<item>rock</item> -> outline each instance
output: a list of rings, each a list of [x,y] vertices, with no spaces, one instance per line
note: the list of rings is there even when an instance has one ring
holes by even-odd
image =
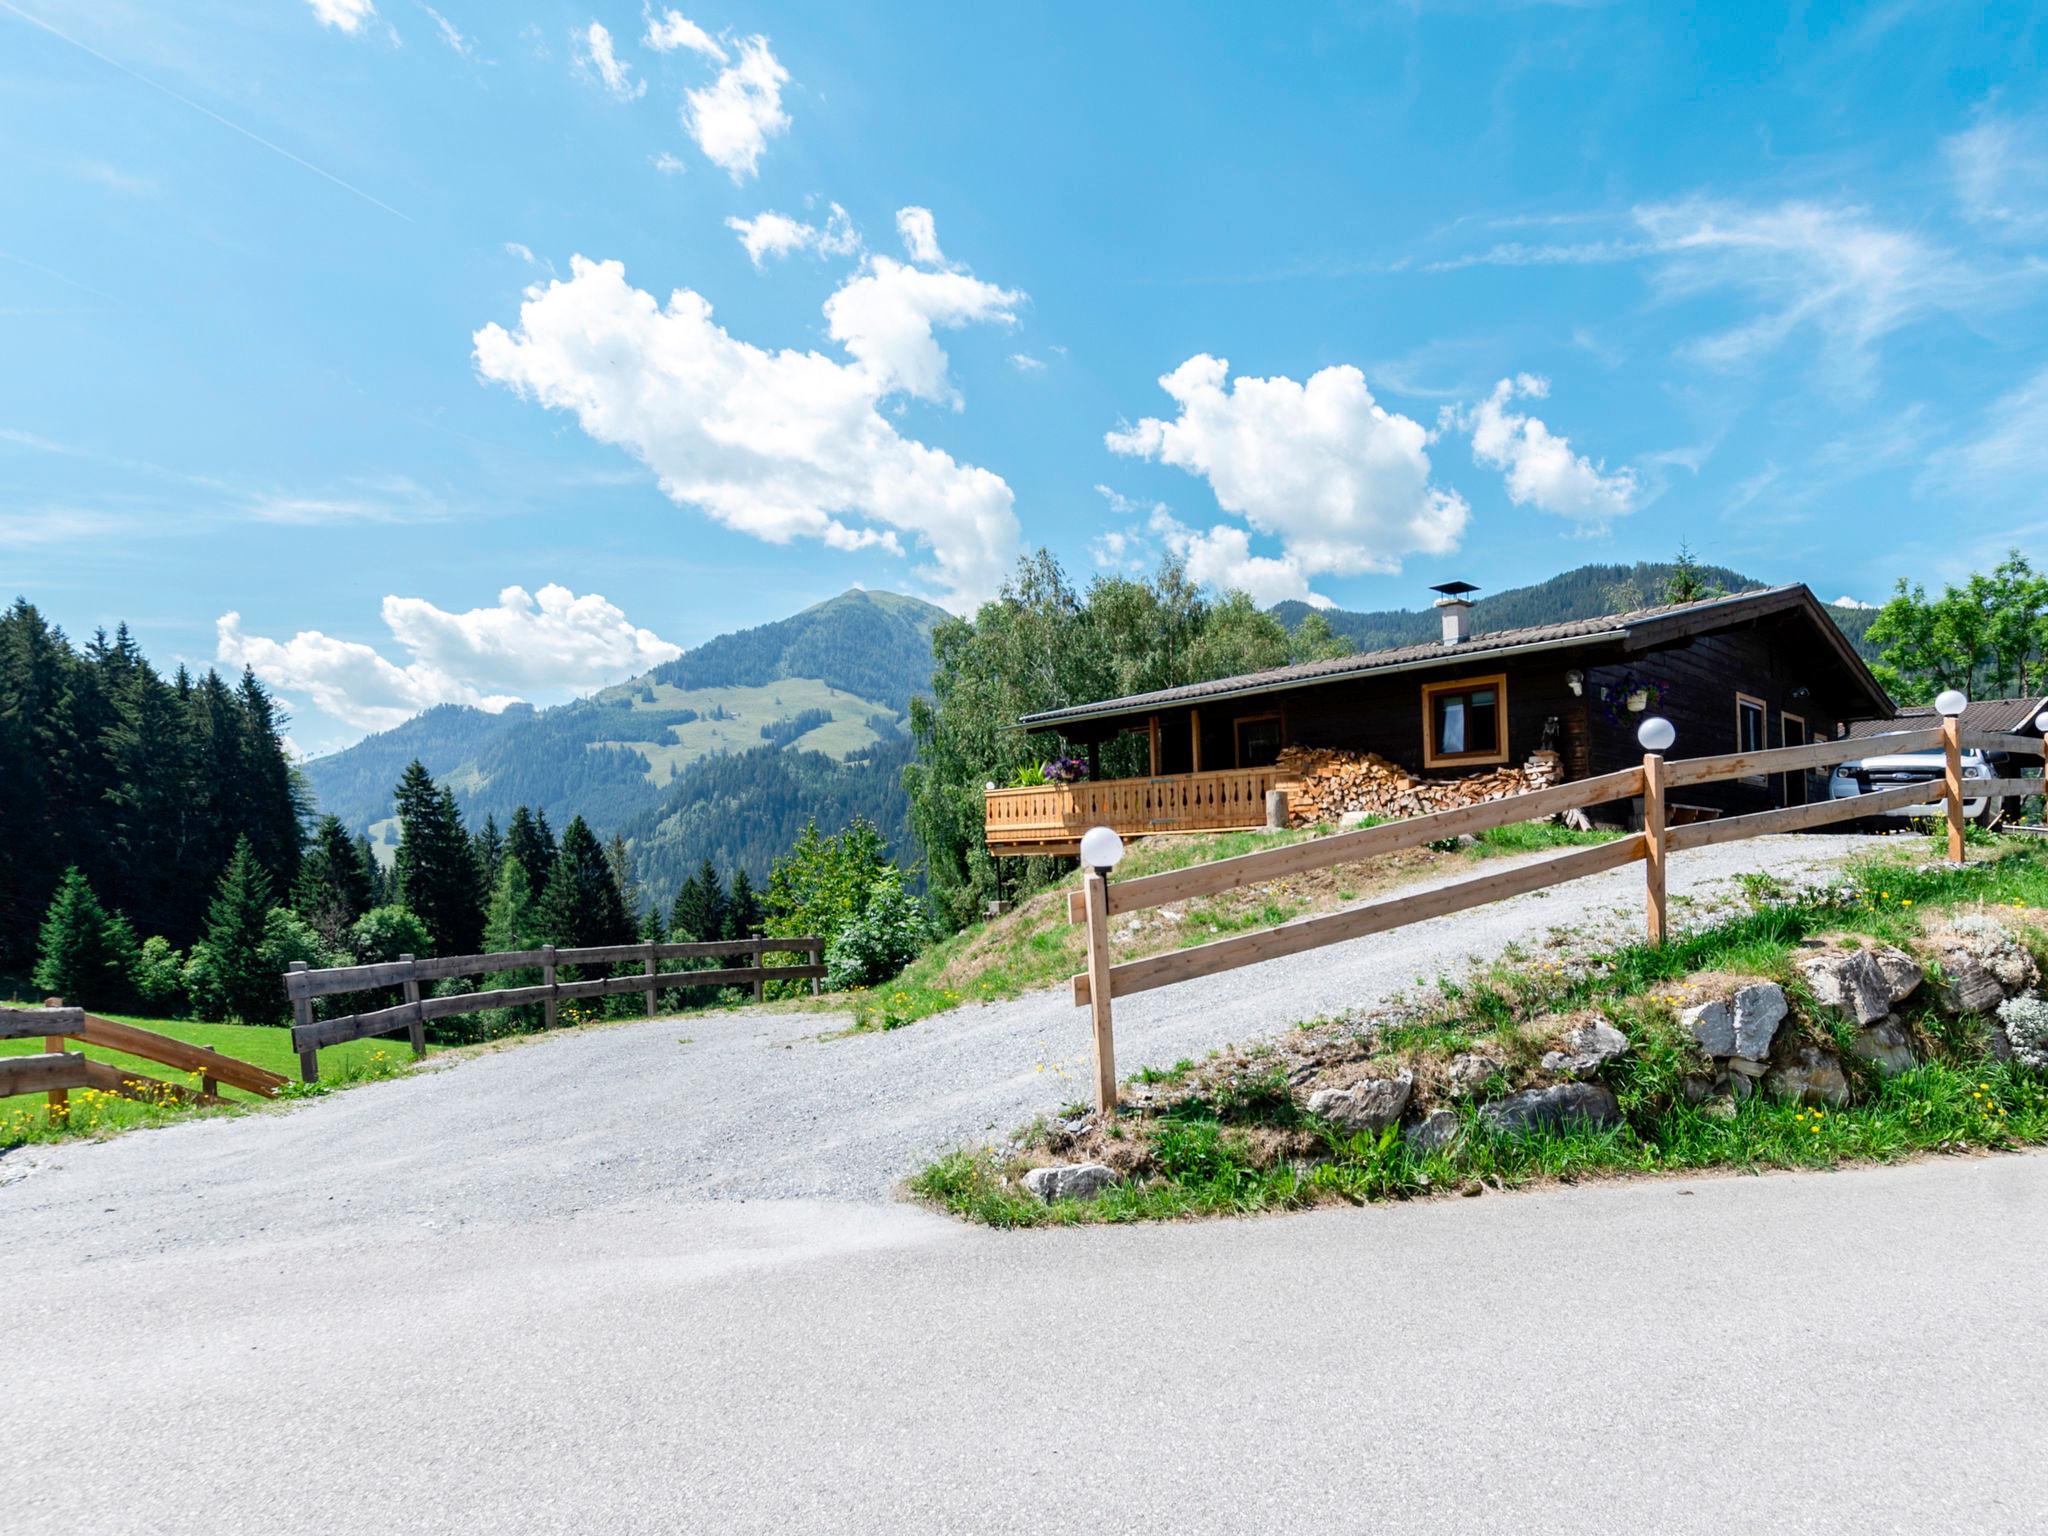
[[[1896,1005],[1904,1001],[1916,991],[1924,978],[1924,970],[1910,955],[1894,947],[1886,946],[1873,951],[1872,958],[1885,980],[1891,1002]]]
[[[1411,1151],[1420,1156],[1443,1149],[1454,1143],[1462,1132],[1462,1120],[1456,1112],[1447,1108],[1439,1108],[1429,1112],[1420,1120],[1407,1128],[1403,1136]]]
[[[1371,813],[1364,811],[1348,811],[1337,817],[1337,824],[1340,829],[1347,830],[1363,826],[1378,819]]]
[[[1768,1060],[1772,1042],[1781,1023],[1788,1014],[1789,1005],[1782,987],[1772,982],[1759,982],[1739,988],[1732,1001],[1734,1048],[1729,1055],[1756,1061]]]
[[[1307,1107],[1310,1113],[1351,1132],[1376,1132],[1397,1121],[1406,1107],[1412,1092],[1413,1074],[1404,1070],[1398,1077],[1363,1080],[1347,1089],[1327,1089],[1319,1091],[1309,1099]]]
[[[1690,1032],[1704,1055],[1717,1058],[1731,1056],[1735,1051],[1735,1023],[1733,1011],[1725,1001],[1714,1000],[1683,1010],[1679,1016],[1679,1024]]]
[[[1575,1027],[1564,1036],[1564,1049],[1546,1053],[1540,1062],[1545,1071],[1556,1075],[1577,1078],[1589,1078],[1609,1061],[1628,1050],[1628,1039],[1604,1021],[1592,1020]]]
[[[1468,1097],[1478,1093],[1493,1076],[1504,1069],[1504,1063],[1497,1058],[1477,1051],[1455,1056],[1447,1068],[1448,1090],[1452,1097]]]
[[[1890,1076],[1909,1070],[1918,1065],[1905,1031],[1894,1017],[1859,1032],[1851,1046],[1852,1054],[1876,1067],[1883,1075]]]
[[[2008,995],[2015,995],[2031,987],[2038,979],[2038,971],[2029,952],[2003,923],[1987,915],[1969,915],[1952,920],[1935,942],[1945,950],[1961,950],[1970,954],[1988,971]]]
[[[1734,1119],[1738,1112],[1736,1103],[1731,1097],[1709,1101],[1701,1110],[1702,1116],[1719,1120]]]
[[[1029,1192],[1048,1203],[1063,1199],[1090,1200],[1116,1181],[1115,1171],[1099,1162],[1048,1166],[1033,1169],[1025,1174],[1022,1182]]]
[[[1868,1025],[1880,1021],[1891,1012],[1890,983],[1872,956],[1858,947],[1825,952],[1801,962],[1801,969],[1819,1002],[1847,1013],[1857,1024]]]
[[[1732,1073],[1728,1079],[1728,1086],[1732,1103],[1738,1105],[1747,1102],[1755,1091],[1754,1081],[1750,1076]]]
[[[1991,1014],[2005,999],[2004,990],[1995,976],[1973,953],[1961,948],[1943,951],[1941,976],[1936,989],[1938,1002],[1951,1015]]]
[[[1681,1095],[1687,1103],[1695,1105],[1704,1103],[1714,1096],[1715,1079],[1707,1076],[1694,1074],[1686,1077],[1681,1081],[1680,1088]]]
[[[1849,1085],[1839,1061],[1833,1054],[1809,1045],[1793,1052],[1785,1061],[1770,1072],[1767,1081],[1771,1091],[1780,1097],[1808,1103],[1824,1103],[1839,1107],[1849,1102]]]
[[[1599,1129],[1620,1123],[1621,1115],[1615,1097],[1605,1086],[1595,1083],[1570,1082],[1522,1091],[1481,1107],[1479,1117],[1495,1130],[1513,1133],[1558,1126],[1575,1120]]]

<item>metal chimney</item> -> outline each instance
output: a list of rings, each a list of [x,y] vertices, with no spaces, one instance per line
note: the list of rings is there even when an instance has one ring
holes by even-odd
[[[1480,590],[1476,585],[1461,581],[1452,581],[1431,588],[1441,595],[1434,604],[1441,614],[1443,644],[1454,645],[1469,639],[1472,604],[1468,594]]]

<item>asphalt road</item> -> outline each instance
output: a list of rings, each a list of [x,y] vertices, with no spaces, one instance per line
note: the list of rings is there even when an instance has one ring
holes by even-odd
[[[9,1298],[0,1422],[0,1525],[11,1532],[1046,1531],[1084,1522],[1147,1530],[1660,1531],[2034,1531],[2048,1523],[2040,1380],[2048,1363],[2048,1157],[1953,1160],[1828,1176],[1650,1182],[1165,1228],[1016,1234],[982,1232],[889,1200],[887,1187],[923,1155],[1079,1094],[1056,1070],[1079,1011],[1042,996],[845,1042],[815,1040],[816,1019],[748,1011],[580,1033],[272,1113],[0,1157],[0,1293]],[[1629,886],[1610,879],[1319,953],[1315,967],[1262,967],[1138,998],[1118,1014],[1133,1066],[1286,1023],[1304,990],[1369,1003],[1430,965],[1628,908]],[[1735,867],[1695,858],[1674,879],[1703,900]],[[1780,873],[1827,850],[1811,838],[1755,852]]]

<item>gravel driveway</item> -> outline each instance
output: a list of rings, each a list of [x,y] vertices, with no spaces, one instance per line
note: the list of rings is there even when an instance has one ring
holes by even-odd
[[[893,1034],[820,1042],[815,1016],[743,1012],[587,1031],[269,1113],[0,1158],[0,1293],[8,1297],[7,1389],[0,1392],[0,1501],[10,1536],[273,1536],[277,1533],[718,1533],[1351,1530],[1464,1533],[2037,1531],[2048,1492],[2042,1459],[2048,1158],[1956,1159],[1831,1175],[1650,1181],[1165,1227],[993,1233],[888,1200],[889,1185],[929,1153],[1011,1125],[1082,1091],[1040,1065],[1083,1055],[1083,1014],[1046,995],[929,1020]],[[1504,941],[1636,917],[1637,871],[1131,1000],[1118,1011],[1125,1063],[1165,1060],[1388,993]],[[1852,845],[1801,838],[1680,857],[1674,887],[1709,894],[1737,869],[1814,870]]]

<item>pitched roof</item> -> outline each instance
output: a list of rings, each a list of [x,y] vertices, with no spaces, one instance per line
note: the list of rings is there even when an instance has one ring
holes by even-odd
[[[1804,583],[1793,583],[1689,603],[1660,605],[1590,618],[1474,634],[1457,644],[1434,641],[1345,656],[1034,713],[1021,718],[1019,725],[1029,729],[1251,694],[1290,689],[1372,673],[1423,670],[1462,662],[1471,657],[1558,649],[1614,640],[1633,650],[1705,630],[1721,628],[1794,608],[1808,609],[1851,674],[1868,690],[1880,713],[1890,711],[1890,700]]]
[[[2039,734],[2031,722],[2048,704],[2048,698],[2030,696],[2026,697],[1972,701],[1962,715],[1963,730],[1975,732]],[[1848,736],[1853,739],[1906,730],[1938,723],[1939,716],[1932,706],[1907,706],[1899,709],[1895,718],[1859,721],[1849,725]]]

